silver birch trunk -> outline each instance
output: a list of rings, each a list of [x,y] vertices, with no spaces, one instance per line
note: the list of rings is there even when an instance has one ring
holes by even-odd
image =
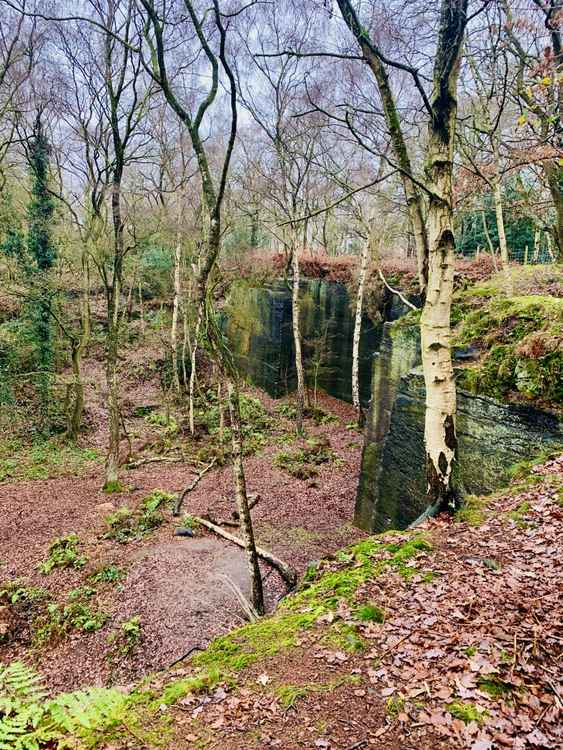
[[[362,252],[360,269],[356,299],[355,320],[354,325],[352,367],[352,391],[353,405],[356,411],[359,425],[362,421],[362,413],[360,400],[359,379],[359,353],[363,307],[364,292],[370,253],[370,237],[368,237],[364,245]]]
[[[303,418],[305,399],[305,383],[302,352],[302,343],[300,327],[300,301],[299,292],[300,272],[297,243],[294,242],[292,252],[292,270],[293,274],[292,285],[292,324],[297,381],[296,402],[296,429],[298,434],[303,433]]]

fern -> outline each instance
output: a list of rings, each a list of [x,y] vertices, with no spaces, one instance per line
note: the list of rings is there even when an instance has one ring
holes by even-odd
[[[26,665],[20,662],[13,662],[4,667],[0,665],[0,750],[40,750],[41,746],[50,741],[53,735],[48,725],[42,726],[46,715],[44,700],[47,695],[41,679],[37,673]]]
[[[94,688],[60,695],[49,701],[40,676],[22,662],[14,662],[6,667],[0,666],[0,750],[42,750],[47,747],[58,747],[65,737],[71,736],[81,741],[81,747],[94,747],[99,739],[99,735],[122,724],[126,718],[129,705],[128,696],[114,689]]]
[[[61,695],[49,702],[47,707],[51,718],[57,727],[65,732],[81,739],[88,744],[96,745],[96,736],[121,724],[125,718],[128,705],[128,700],[126,695],[114,689],[91,688],[85,691]]]
[[[3,711],[3,701],[15,698],[27,703],[38,702],[44,699],[47,694],[43,686],[41,677],[32,669],[23,663],[15,661],[5,666],[0,666],[0,711]]]

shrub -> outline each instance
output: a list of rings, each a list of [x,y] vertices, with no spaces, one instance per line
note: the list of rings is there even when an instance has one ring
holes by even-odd
[[[79,554],[77,549],[80,544],[80,540],[76,534],[68,534],[70,535],[55,539],[49,546],[47,559],[38,565],[39,570],[45,575],[50,574],[54,568],[74,568],[78,569],[83,568],[87,561],[87,557]]]
[[[142,625],[140,616],[137,615],[122,623],[119,630],[109,636],[108,640],[111,645],[111,649],[107,657],[112,661],[117,655],[128,656],[138,647],[142,639]]]
[[[116,583],[123,579],[126,575],[125,571],[117,566],[111,564],[99,568],[89,576],[89,580],[95,583]]]
[[[333,461],[337,458],[335,453],[333,452],[327,439],[312,439],[306,442],[305,447],[292,450],[281,451],[275,456],[274,461],[275,466],[286,471],[296,478],[304,480],[312,478],[318,475],[318,466]]]
[[[109,528],[104,537],[124,543],[141,538],[149,534],[165,522],[161,510],[162,505],[173,503],[177,495],[156,489],[144,499],[140,511],[136,512],[125,506],[106,517],[106,523]]]

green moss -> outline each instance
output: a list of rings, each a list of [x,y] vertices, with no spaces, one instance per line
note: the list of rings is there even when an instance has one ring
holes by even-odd
[[[59,440],[53,439],[28,445],[16,440],[8,440],[0,443],[0,481],[23,479],[27,480],[46,479],[59,476],[80,476],[100,458],[96,450],[88,448],[80,448],[71,444],[66,445]]]
[[[323,644],[335,650],[355,653],[364,650],[365,646],[365,642],[358,633],[356,626],[348,623],[340,622],[335,622],[328,630],[321,640]]]
[[[393,721],[397,719],[398,715],[404,711],[406,706],[406,698],[402,694],[398,694],[400,695],[390,697],[387,701],[385,706],[387,714]]]
[[[493,677],[483,678],[478,681],[478,685],[479,689],[486,693],[491,697],[497,699],[509,699],[513,696],[514,690],[514,686],[502,680],[501,678],[495,676]]]
[[[479,295],[479,289],[472,288],[462,295],[461,304],[465,311],[469,305],[469,312],[456,316],[460,319],[454,338],[454,346],[475,345],[484,352],[478,363],[461,369],[458,378],[459,387],[474,393],[480,393],[502,399],[515,392],[528,399],[563,406],[563,354],[560,343],[563,332],[563,300],[554,297],[537,295],[505,297],[496,295],[484,302]],[[471,310],[471,303],[476,304],[476,309]]]
[[[359,675],[346,675],[328,683],[311,683],[303,685],[285,684],[279,685],[274,691],[284,709],[293,708],[298,701],[303,698],[312,693],[317,693],[330,692],[345,684],[358,684],[360,680]]]
[[[282,685],[277,688],[275,692],[282,706],[286,709],[293,708],[296,702],[300,699],[306,696],[313,691],[316,686],[308,685],[299,686],[295,685]]]
[[[364,604],[355,611],[355,617],[361,621],[366,622],[370,622],[383,623],[385,620],[385,612],[379,606],[368,604]]]
[[[484,724],[489,712],[475,704],[469,703],[463,703],[458,700],[447,705],[447,710],[453,717],[461,720],[466,724],[473,722],[475,722],[480,726]]]
[[[195,694],[212,689],[221,682],[223,682],[225,677],[219,670],[212,669],[200,676],[191,677],[169,683],[161,694],[156,697],[155,704],[173,705],[184,697],[190,694]]]
[[[101,490],[107,494],[117,494],[122,493],[127,491],[127,487],[122,483],[117,480],[115,481],[110,481],[105,483]]]
[[[197,667],[217,670],[223,673],[240,670],[263,658],[271,656],[295,646],[299,632],[312,626],[317,618],[324,611],[320,605],[318,610],[307,612],[286,612],[283,607],[276,615],[242,627],[231,634],[217,639],[203,652],[192,659],[192,664]]]
[[[528,525],[525,520],[525,515],[529,512],[531,507],[528,502],[522,502],[514,510],[507,513],[507,517],[511,520],[520,528],[524,528]]]
[[[486,512],[487,501],[486,498],[474,496],[465,496],[462,507],[456,512],[455,517],[457,521],[467,523],[471,526],[477,527],[481,525],[485,522],[487,517]]]

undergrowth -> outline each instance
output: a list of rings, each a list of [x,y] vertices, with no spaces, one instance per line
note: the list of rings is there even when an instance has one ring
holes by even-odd
[[[128,695],[115,690],[93,689],[59,696],[51,701],[43,692],[38,676],[25,665],[16,663],[7,668],[0,668],[0,749],[41,750],[59,745],[63,740],[70,746],[93,748],[105,740],[133,734],[140,744],[158,744],[164,733],[163,706],[174,704],[188,694],[211,689],[219,683],[234,684],[237,672],[254,663],[296,646],[303,631],[313,628],[321,616],[335,612],[342,599],[352,604],[359,585],[390,568],[409,578],[416,571],[416,557],[432,548],[423,535],[405,533],[392,542],[371,538],[342,550],[335,560],[325,561],[310,574],[299,590],[284,601],[274,615],[246,625],[212,642],[206,650],[192,657],[190,663],[192,675],[152,688],[150,681]],[[139,618],[133,618],[122,625],[112,641],[117,655],[125,655],[135,648],[143,637]],[[331,637],[346,640],[349,650],[364,647],[353,627],[337,619],[331,629]],[[331,689],[337,685],[311,687],[280,686],[278,696],[283,705],[292,705],[305,691]],[[76,609],[67,609],[88,599],[93,588],[87,586],[75,591],[76,601],[71,601],[59,614],[71,624],[78,613],[78,627],[86,626]],[[356,609],[359,619],[378,621],[380,613],[375,604]],[[151,725],[152,738],[145,732],[144,725]]]
[[[157,528],[163,524],[165,519],[162,511],[164,507],[169,506],[176,500],[177,495],[156,489],[144,499],[139,511],[134,511],[126,506],[120,508],[105,518],[108,529],[104,536],[123,544],[136,540],[148,535]]]
[[[51,543],[48,549],[47,559],[39,564],[38,568],[43,575],[48,575],[56,568],[72,568],[79,569],[85,566],[87,561],[87,557],[79,553],[78,549],[81,543],[79,537],[75,534],[68,534],[70,535],[54,539]]]
[[[280,451],[274,458],[273,462],[276,467],[286,471],[294,477],[303,480],[307,480],[318,476],[318,466],[339,460],[337,455],[330,447],[328,439],[317,438],[308,440],[304,447]]]

